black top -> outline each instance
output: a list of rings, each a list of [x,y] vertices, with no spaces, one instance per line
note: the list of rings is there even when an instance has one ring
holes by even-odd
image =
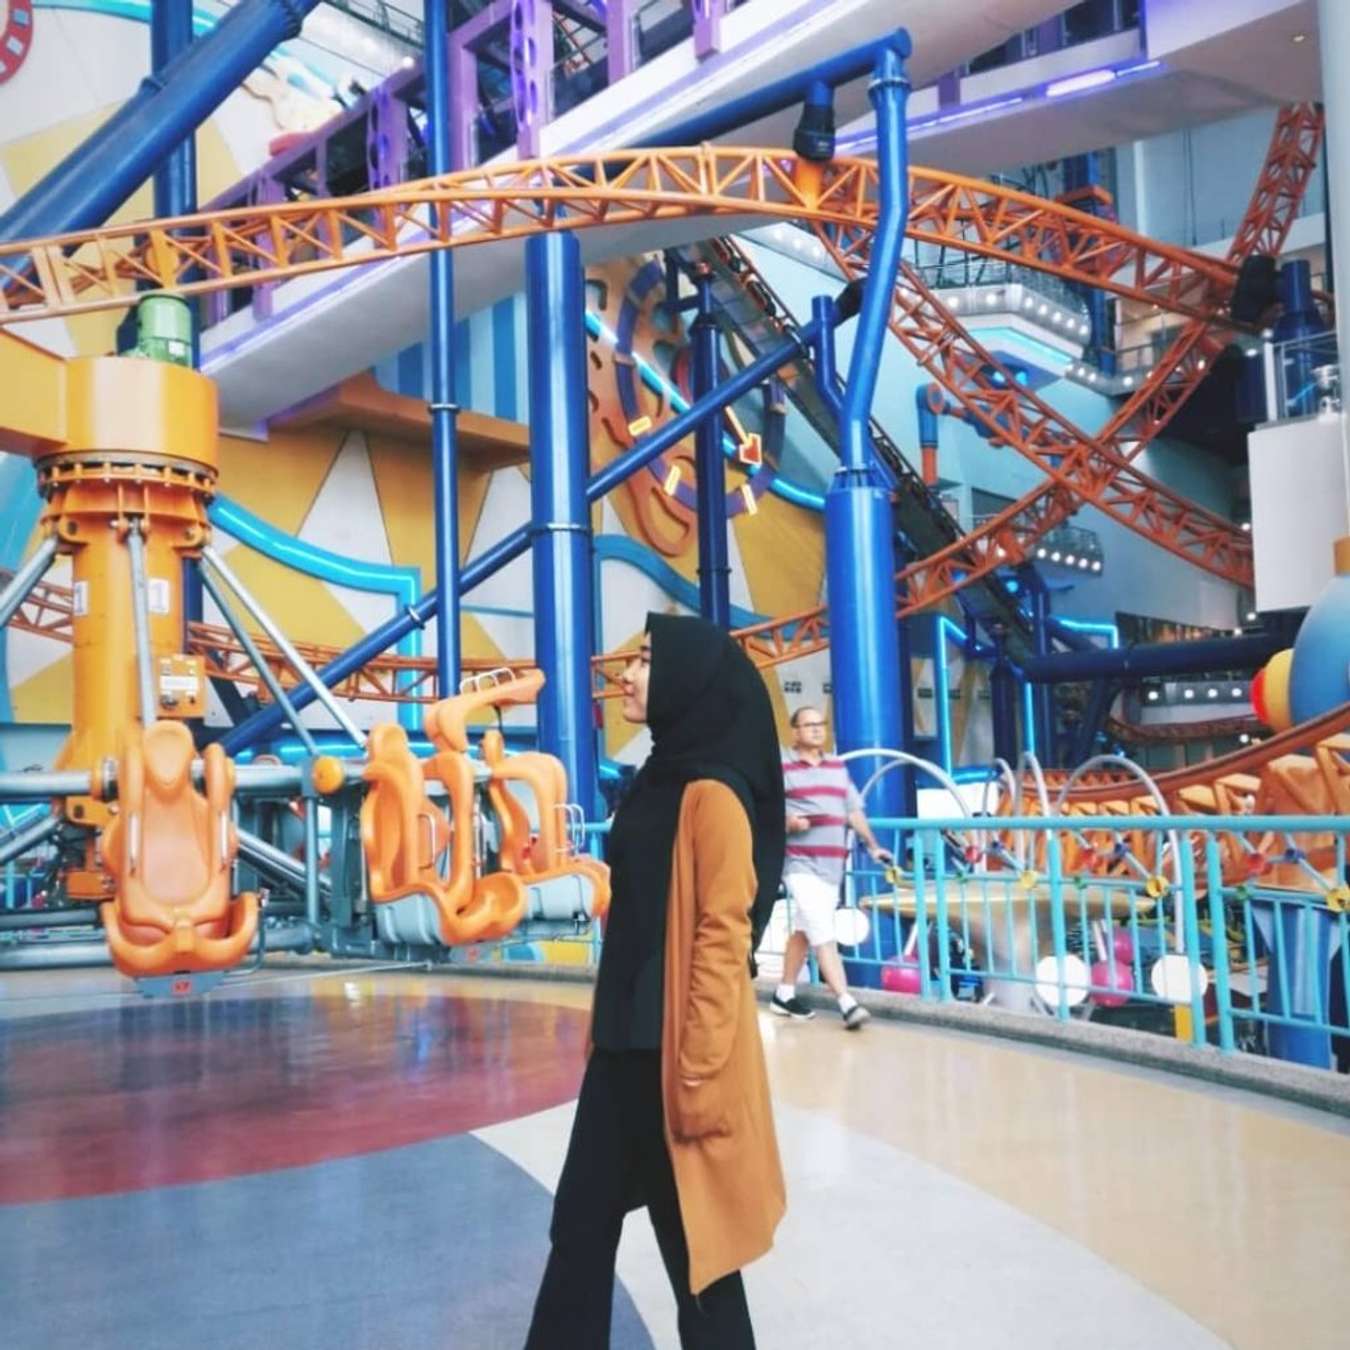
[[[662,1028],[666,916],[675,837],[683,791],[690,782],[709,778],[731,786],[751,822],[758,889],[752,908],[752,940],[757,946],[777,895],[785,841],[785,815],[780,752],[770,699],[760,675],[743,651],[725,632],[701,619],[651,614],[646,627],[653,641],[647,715],[654,748],[615,815],[607,852],[611,868],[612,900],[596,987],[592,1033],[596,1047],[611,1050],[660,1048]]]

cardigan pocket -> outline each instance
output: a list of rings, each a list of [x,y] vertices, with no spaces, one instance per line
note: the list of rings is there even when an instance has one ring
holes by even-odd
[[[677,1140],[693,1140],[730,1134],[732,1113],[727,1097],[726,1088],[720,1076],[705,1080],[695,1087],[688,1087],[678,1078],[674,1090],[672,1133]]]

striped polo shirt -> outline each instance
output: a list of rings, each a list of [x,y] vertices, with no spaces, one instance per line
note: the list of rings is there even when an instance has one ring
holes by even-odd
[[[838,758],[826,756],[817,764],[798,757],[793,750],[783,754],[783,766],[787,814],[806,816],[812,825],[807,831],[787,834],[785,874],[808,872],[834,884],[842,881],[848,854],[846,844],[847,816],[862,807],[862,803],[845,764]]]

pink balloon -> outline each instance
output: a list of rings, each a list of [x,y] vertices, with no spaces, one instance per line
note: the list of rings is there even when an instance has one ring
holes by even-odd
[[[1090,981],[1094,987],[1093,998],[1102,1007],[1119,1007],[1126,1003],[1133,990],[1133,973],[1129,966],[1119,961],[1097,961],[1091,966]],[[1104,992],[1112,990],[1124,991],[1120,993]]]
[[[921,992],[922,982],[918,965],[895,963],[889,963],[882,967],[881,980],[883,989],[893,992],[908,994],[917,994]]]
[[[1130,933],[1125,929],[1114,929],[1112,936],[1112,943],[1115,957],[1122,962],[1128,964],[1133,960],[1134,948]]]

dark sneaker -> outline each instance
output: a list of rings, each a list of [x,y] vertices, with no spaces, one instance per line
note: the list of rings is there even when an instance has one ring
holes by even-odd
[[[869,1020],[871,1015],[861,1004],[856,1004],[846,1013],[841,1014],[845,1029],[850,1031],[859,1029]]]
[[[795,996],[786,1000],[781,999],[776,992],[772,998],[770,1004],[771,1011],[775,1014],[797,1020],[810,1020],[815,1016],[814,1011]]]

